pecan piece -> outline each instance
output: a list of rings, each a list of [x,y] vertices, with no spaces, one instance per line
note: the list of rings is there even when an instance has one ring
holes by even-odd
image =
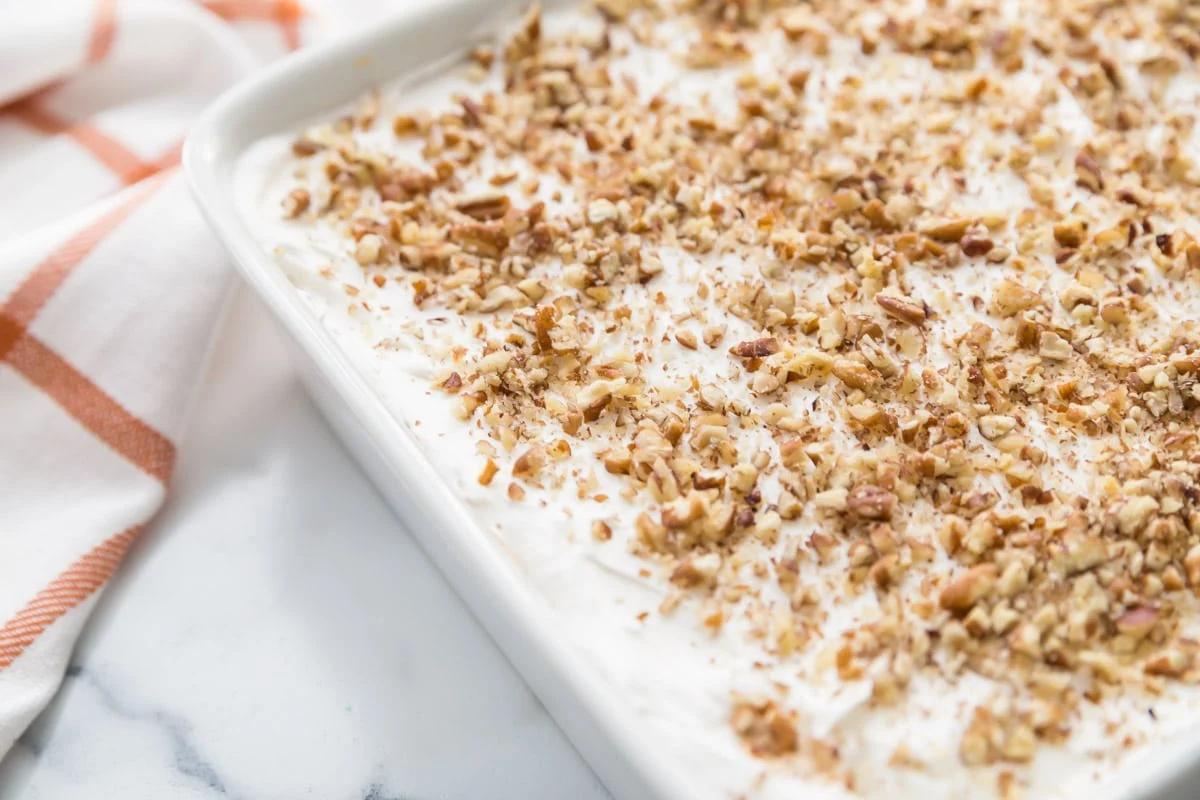
[[[891,492],[869,483],[860,483],[851,490],[847,498],[847,510],[860,518],[876,520],[890,518],[898,498]]]
[[[996,583],[997,566],[988,562],[974,567],[954,580],[940,593],[939,602],[941,607],[961,617],[971,610],[977,603],[991,593]]]
[[[1104,190],[1104,182],[1100,165],[1095,159],[1085,153],[1079,153],[1076,157],[1075,162],[1077,183],[1093,192],[1098,193]]]
[[[701,555],[691,555],[675,569],[670,578],[671,582],[685,588],[697,588],[711,584],[721,565],[721,557],[716,553],[708,553]]]
[[[537,342],[542,353],[549,353],[553,351],[553,342],[551,336],[551,332],[555,327],[558,314],[557,308],[552,303],[538,307],[533,319]]]
[[[1154,606],[1137,606],[1125,612],[1122,616],[1115,620],[1115,625],[1118,631],[1136,640],[1144,639],[1159,619],[1159,609]]]
[[[974,257],[987,255],[994,247],[994,243],[990,238],[982,237],[964,236],[960,241],[960,246],[964,254],[969,257]]]
[[[461,199],[455,205],[456,210],[477,220],[486,221],[497,219],[504,216],[512,205],[508,196],[502,193],[489,193]]]
[[[776,757],[797,752],[800,744],[799,735],[791,715],[771,700],[761,700],[745,698],[737,698],[731,721],[734,730],[749,750],[758,757]]]
[[[450,239],[468,251],[485,257],[498,258],[508,246],[509,238],[502,226],[497,223],[476,222],[468,224],[453,226],[450,231]]]
[[[891,316],[903,322],[919,327],[925,322],[927,315],[924,308],[908,300],[880,294],[875,296],[876,302],[881,307]]]
[[[733,355],[744,358],[762,358],[779,352],[780,348],[779,342],[774,336],[760,339],[744,341],[733,346],[729,352]]]
[[[310,156],[325,148],[324,144],[302,137],[294,141],[291,148],[294,155],[302,158]]]
[[[971,219],[945,219],[941,220],[934,220],[920,227],[919,232],[936,241],[952,243],[960,241],[965,234],[971,223]]]

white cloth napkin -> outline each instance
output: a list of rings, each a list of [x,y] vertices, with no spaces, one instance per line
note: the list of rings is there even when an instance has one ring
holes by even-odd
[[[0,727],[1,756],[57,690],[77,635],[122,557],[164,501],[188,407],[232,277],[226,258],[195,210],[176,166],[187,127],[209,101],[263,60],[298,46],[311,15],[292,0],[119,0],[56,0],[0,3]]]

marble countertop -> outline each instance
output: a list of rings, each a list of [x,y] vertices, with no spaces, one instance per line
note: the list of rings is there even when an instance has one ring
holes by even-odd
[[[303,391],[264,311],[240,288],[215,351],[181,455],[169,502],[112,584],[78,646],[61,692],[0,765],[0,800],[192,798],[363,800],[609,798],[605,790],[340,446]]]

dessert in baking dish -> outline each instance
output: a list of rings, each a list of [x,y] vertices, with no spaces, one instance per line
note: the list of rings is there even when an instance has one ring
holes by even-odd
[[[696,780],[688,793],[716,797],[954,796],[984,790],[1003,797],[1071,795],[1105,781],[1195,725],[1200,574],[1200,385],[1200,134],[1196,132],[1200,7],[1181,0],[1121,4],[1104,0],[834,1],[603,0],[594,6],[543,15],[536,9],[446,73],[382,88],[342,115],[255,147],[243,200],[265,245],[480,521],[553,610],[559,634],[582,652],[641,721],[661,753]]]

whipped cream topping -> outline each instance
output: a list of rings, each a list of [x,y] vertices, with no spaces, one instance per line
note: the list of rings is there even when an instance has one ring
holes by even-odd
[[[844,594],[845,561],[801,564],[801,580],[814,588],[823,617],[814,639],[785,659],[761,635],[761,608],[788,604],[776,585],[762,585],[762,603],[726,614],[718,634],[699,622],[714,609],[705,599],[688,596],[675,604],[669,572],[637,553],[634,521],[646,498],[626,493],[620,476],[595,468],[606,438],[572,443],[562,485],[524,486],[518,503],[503,491],[522,448],[506,449],[476,416],[463,420],[456,399],[439,388],[452,366],[485,358],[482,339],[506,334],[513,310],[462,315],[436,303],[415,303],[411,279],[376,281],[357,257],[343,221],[320,216],[286,220],[280,211],[298,185],[308,187],[316,205],[328,186],[322,174],[292,152],[299,130],[264,139],[246,152],[238,172],[238,207],[259,240],[406,429],[422,444],[438,472],[553,612],[557,634],[579,650],[634,717],[659,756],[688,781],[681,797],[946,797],[1016,786],[1032,797],[1073,797],[1102,785],[1121,771],[1136,772],[1161,744],[1195,728],[1200,694],[1188,683],[1169,682],[1157,693],[1135,687],[1075,709],[1068,736],[1025,761],[970,767],[963,764],[962,737],[975,708],[983,701],[1003,703],[1010,687],[978,672],[915,671],[897,704],[872,703],[876,673],[840,677],[830,657],[844,633],[884,616],[876,593]],[[760,325],[730,312],[713,295],[697,297],[697,287],[716,276],[729,285],[758,279],[764,264],[741,255],[659,244],[653,248],[663,267],[650,283],[615,287],[631,325],[591,338],[586,346],[595,358],[641,360],[642,389],[661,399],[680,397],[694,384],[719,387],[730,400],[761,410],[767,405],[726,352],[730,344],[760,339]],[[629,50],[613,61],[613,73],[634,83],[643,99],[658,95],[716,118],[737,119],[740,75],[747,71],[778,75],[801,69],[810,72],[803,102],[807,127],[826,129],[837,89],[852,77],[882,102],[937,93],[946,74],[921,57],[866,58],[859,40],[811,16],[804,23],[826,41],[823,48],[800,48],[778,30],[761,36],[745,61],[698,71],[681,64],[678,51],[638,43],[623,29],[609,34]],[[1011,273],[984,258],[945,269],[912,264],[905,273],[906,288],[939,322],[937,337],[900,332],[891,340],[897,354],[922,347],[922,364],[938,371],[960,362],[956,342],[979,323],[998,324],[995,310],[970,298],[991,298]],[[980,217],[1015,218],[1034,205],[1027,183],[993,166],[995,147],[1020,141],[973,134],[982,121],[965,115],[929,123],[962,134],[965,185],[950,172],[932,177],[923,201]],[[462,97],[503,91],[503,74],[495,67],[480,84],[457,66],[437,76],[385,86],[370,101],[375,122],[350,134],[361,149],[424,165],[419,140],[397,139],[390,126],[396,114],[453,112]],[[811,759],[764,759],[752,753],[730,723],[732,696],[775,697],[794,713],[799,732],[836,750],[836,770],[814,768]],[[1068,436],[1034,409],[1024,409],[1023,428],[1043,451],[1057,490],[1100,497],[1107,491],[1094,466],[1105,454],[1092,436]],[[786,401],[791,415],[823,430],[832,448],[850,452],[860,445],[844,413],[845,396],[827,385],[796,387]],[[536,174],[541,184],[526,199],[545,202],[547,216],[589,212],[567,183],[526,164],[500,164],[487,156],[459,194],[487,191],[489,171],[513,166],[517,182]],[[1151,274],[1149,289],[1171,297],[1142,331],[1147,340],[1196,318],[1200,305],[1197,285]],[[753,562],[785,557],[790,543],[824,531],[826,518],[812,506],[784,524],[781,540],[740,551],[746,580],[753,581]],[[1067,91],[1041,113],[1076,149],[1095,136],[1094,123]],[[1033,96],[1059,81],[1055,67],[1027,42],[1010,85]],[[789,275],[795,298],[851,299],[837,270],[814,268]],[[1111,211],[1071,178],[1059,177],[1051,188],[1060,205],[1100,216]],[[1059,298],[1078,279],[1068,271],[1031,263],[1042,296]],[[599,30],[596,15],[567,10],[546,15],[545,36],[564,30]],[[1196,102],[1200,81],[1185,71],[1168,84],[1166,103]],[[720,348],[686,347],[673,335],[683,329],[700,336],[712,324],[724,331]],[[770,432],[741,428],[739,449],[778,451]],[[954,570],[954,560],[938,549],[919,570],[939,579]],[[1000,455],[990,438],[974,428],[965,435],[966,448]],[[995,4],[1006,24],[1018,27],[1027,3]],[[1113,41],[1121,64],[1132,63],[1145,42]],[[908,524],[935,524],[934,507],[915,503]],[[772,472],[758,484],[764,496],[777,497],[785,484]],[[496,482],[482,486],[479,472],[488,457],[500,465]],[[382,214],[379,196],[363,192],[364,214]],[[612,540],[598,540],[591,531],[598,518],[611,525]],[[843,154],[815,153],[817,164],[835,170]],[[980,480],[1004,494],[1010,490],[998,473]],[[1148,94],[1152,89],[1130,76],[1128,92]],[[1073,325],[1068,309],[1055,305],[1051,317]],[[1130,436],[1130,449],[1151,451],[1153,444]],[[359,105],[328,116],[362,113]],[[680,43],[694,35],[679,27]],[[924,4],[907,4],[916,17]]]

